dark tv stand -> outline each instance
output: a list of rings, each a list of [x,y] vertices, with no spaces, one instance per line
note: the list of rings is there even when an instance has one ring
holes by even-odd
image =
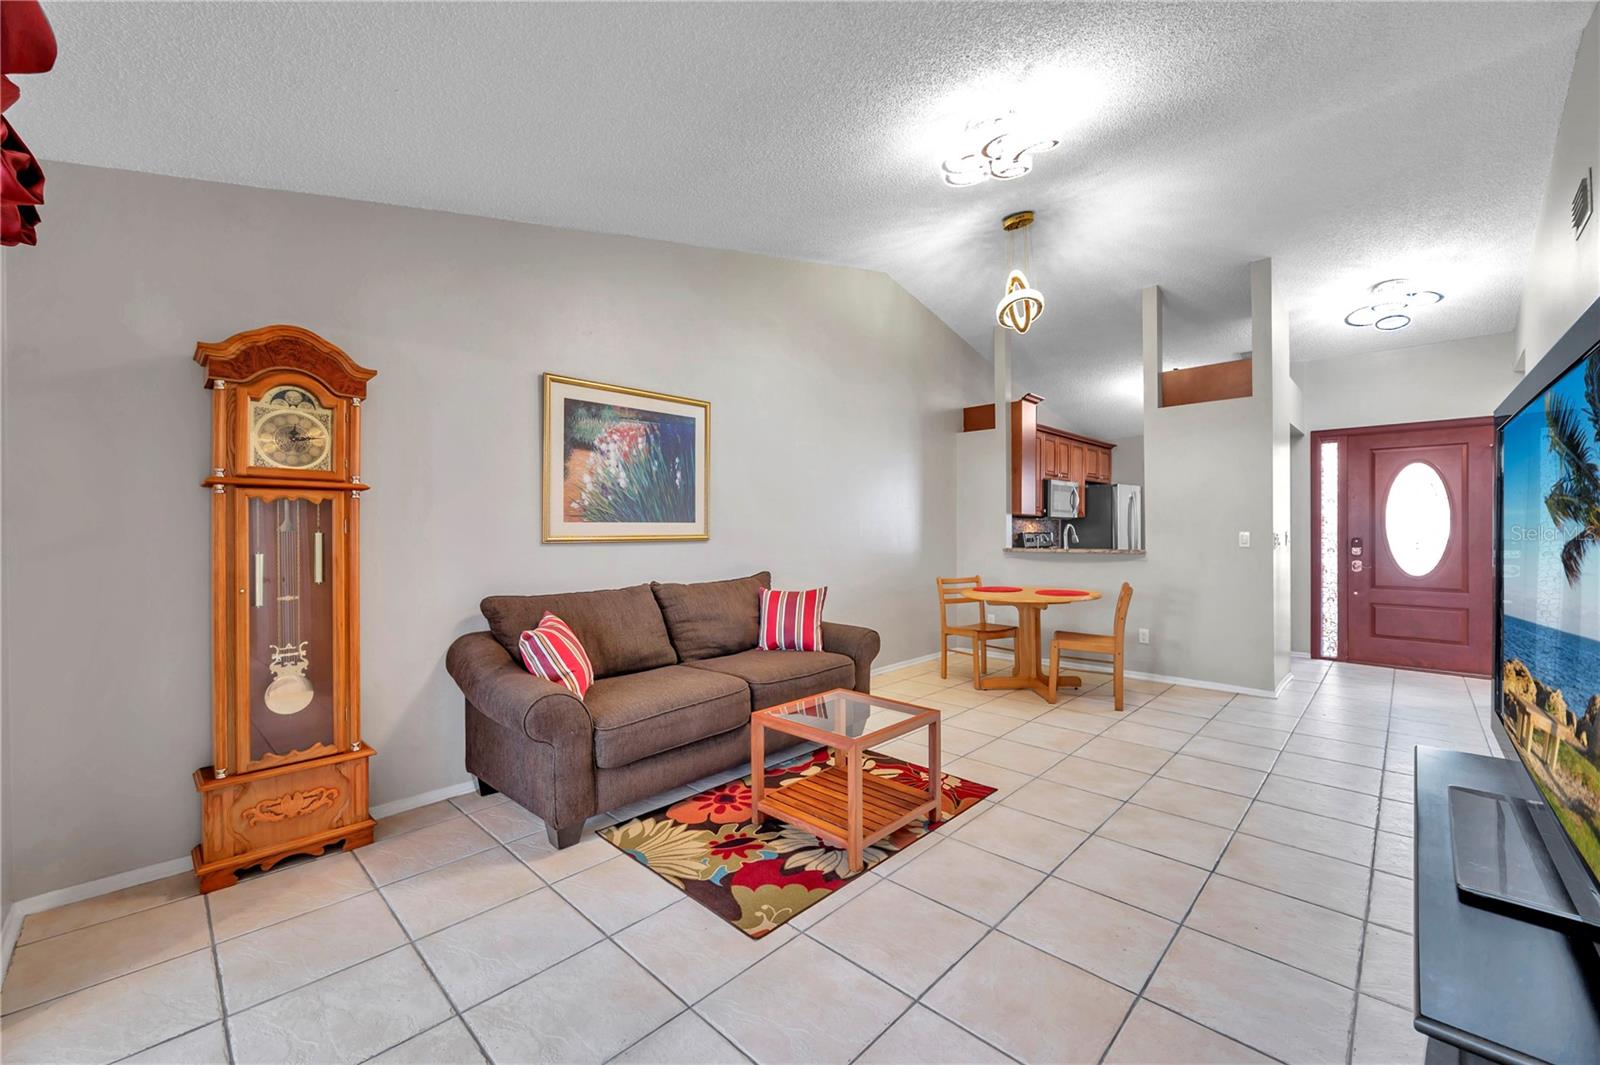
[[[1589,924],[1593,899],[1568,888],[1561,864],[1575,861],[1564,838],[1551,840],[1561,846],[1546,848],[1540,817],[1551,817],[1523,766],[1517,761],[1419,747],[1416,753],[1415,898],[1416,1029],[1473,1057],[1505,1063],[1600,1061],[1600,957]]]

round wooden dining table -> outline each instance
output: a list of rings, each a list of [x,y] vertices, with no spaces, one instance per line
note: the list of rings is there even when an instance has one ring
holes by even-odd
[[[1047,680],[1041,672],[1041,651],[1040,632],[1042,611],[1049,606],[1093,601],[1102,598],[1098,591],[1030,586],[986,585],[963,590],[965,597],[979,603],[1012,606],[1018,610],[1018,635],[1015,641],[1013,674],[981,677],[978,682],[979,689],[1030,689],[1053,704]],[[1076,676],[1061,676],[1059,683],[1064,686],[1081,687],[1082,679]]]

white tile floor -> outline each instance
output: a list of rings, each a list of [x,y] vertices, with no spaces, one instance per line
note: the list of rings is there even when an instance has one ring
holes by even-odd
[[[946,682],[925,665],[879,679],[879,691],[943,708],[954,772],[1001,789],[994,797],[760,941],[751,941],[591,834],[568,851],[552,851],[537,819],[499,797],[466,797],[388,818],[371,847],[293,864],[200,899],[186,874],[28,918],[0,994],[0,1033],[6,1062],[265,1062],[796,1061],[1421,1062],[1425,1042],[1411,1030],[1411,775],[1414,744],[1491,752],[1486,681],[1300,661],[1283,696],[1266,700],[1130,680],[1127,713],[1114,713],[1102,680],[1053,708],[1028,693],[975,693],[959,664]],[[913,737],[887,745],[888,752],[918,760],[926,749]]]

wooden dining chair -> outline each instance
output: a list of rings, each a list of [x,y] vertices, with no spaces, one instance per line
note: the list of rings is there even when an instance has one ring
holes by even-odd
[[[950,637],[969,638],[972,642],[973,674],[975,687],[980,677],[987,673],[987,646],[990,641],[1000,639],[1014,639],[1017,634],[1016,626],[1004,626],[988,622],[982,604],[969,599],[962,592],[982,585],[981,577],[969,577],[935,578],[939,600],[941,633],[940,672],[941,678],[948,678],[948,641]],[[952,624],[949,615],[952,607],[966,604],[977,607],[979,615],[977,624],[969,625]]]
[[[1108,635],[1061,630],[1056,631],[1051,639],[1048,683],[1049,701],[1055,702],[1060,674],[1060,654],[1069,651],[1109,655],[1113,660],[1114,707],[1118,711],[1124,710],[1124,642],[1126,618],[1133,591],[1131,585],[1123,582],[1115,610],[1114,632]]]

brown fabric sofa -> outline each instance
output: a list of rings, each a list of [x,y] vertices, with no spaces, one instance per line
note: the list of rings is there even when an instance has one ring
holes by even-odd
[[[480,606],[490,630],[458,637],[447,654],[447,668],[466,697],[466,766],[484,792],[499,790],[543,819],[555,847],[576,843],[586,818],[742,764],[749,759],[749,717],[754,710],[835,688],[869,691],[871,665],[879,650],[879,635],[871,629],[823,622],[823,652],[756,651],[760,590],[770,586],[769,572],[736,580],[687,584],[646,584],[610,590],[531,596],[490,596]],[[528,674],[516,646],[522,631],[534,627],[548,610],[572,626],[592,660],[597,680],[581,700],[563,686]],[[768,742],[770,751],[789,744]]]

